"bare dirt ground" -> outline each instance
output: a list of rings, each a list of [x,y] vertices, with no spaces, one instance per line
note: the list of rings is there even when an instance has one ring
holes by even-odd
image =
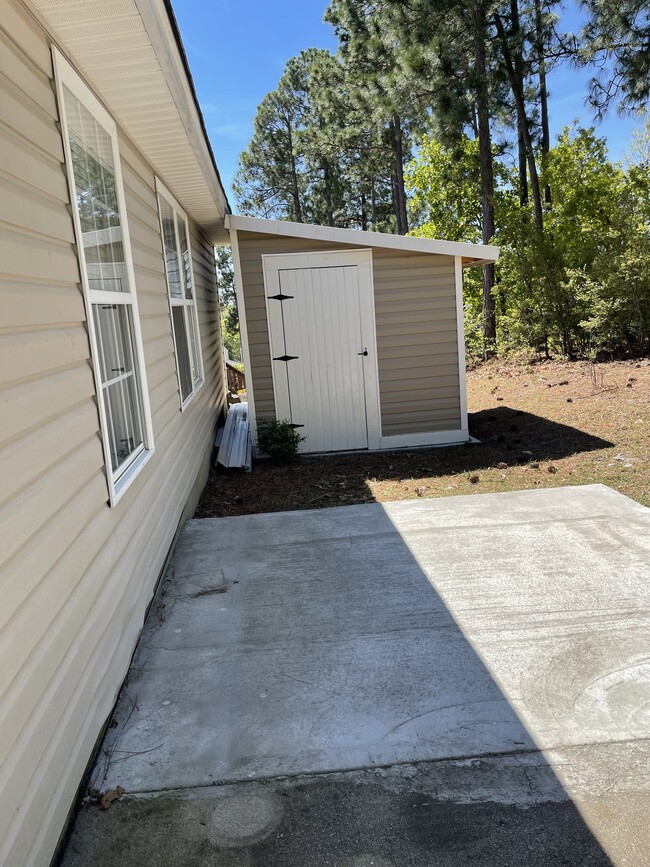
[[[464,446],[384,453],[368,453],[321,457],[302,457],[288,465],[279,466],[263,460],[256,462],[252,472],[214,469],[202,495],[195,517],[202,518],[430,497],[597,483],[604,483],[646,505],[650,505],[650,360],[602,363],[552,361],[534,363],[490,362],[467,372],[470,433],[481,442]]]

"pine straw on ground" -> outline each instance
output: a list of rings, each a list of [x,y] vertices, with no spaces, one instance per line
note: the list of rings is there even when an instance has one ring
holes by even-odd
[[[301,457],[290,465],[280,466],[258,460],[251,472],[217,469],[212,472],[194,517],[202,518],[453,495],[596,483],[606,484],[644,504],[650,505],[650,360],[592,365],[586,362],[486,363],[467,373],[470,432],[481,443],[462,446],[386,453],[363,453],[322,457]]]

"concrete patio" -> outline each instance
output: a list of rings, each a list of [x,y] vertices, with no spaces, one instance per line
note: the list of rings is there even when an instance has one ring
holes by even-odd
[[[149,618],[92,777],[96,789],[124,788],[127,794],[104,812],[92,804],[80,811],[62,863],[72,865],[339,865],[349,867],[449,864],[648,864],[650,833],[650,511],[602,485],[369,505],[188,522]]]

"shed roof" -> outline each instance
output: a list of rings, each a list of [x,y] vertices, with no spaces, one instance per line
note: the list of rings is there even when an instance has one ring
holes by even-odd
[[[225,219],[225,228],[239,231],[300,238],[371,248],[384,248],[406,253],[410,252],[462,257],[464,267],[494,263],[498,258],[500,250],[497,246],[448,241],[376,232],[372,232],[276,220],[272,220],[228,214]]]

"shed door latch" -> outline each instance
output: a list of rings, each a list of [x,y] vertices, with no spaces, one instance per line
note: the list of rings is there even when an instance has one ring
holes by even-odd
[[[368,350],[366,349],[363,350],[365,351],[357,353],[360,356],[368,356]]]

